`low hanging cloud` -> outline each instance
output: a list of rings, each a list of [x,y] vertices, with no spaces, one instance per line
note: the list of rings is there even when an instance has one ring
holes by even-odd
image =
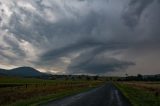
[[[0,0],[0,63],[16,66],[29,66],[44,70],[49,73],[54,72],[72,74],[80,73],[95,74],[101,74],[111,72],[121,72],[128,71],[133,74],[138,73],[142,70],[145,73],[150,72],[140,67],[143,66],[140,61],[146,60],[150,61],[148,57],[155,55],[158,59],[160,36],[159,38],[160,30],[159,31],[160,23],[160,16],[159,14],[160,4],[158,0],[123,0],[121,1],[113,0],[45,0],[6,0]],[[157,63],[158,60],[154,61],[152,59],[152,63]],[[152,67],[146,63],[145,67]],[[158,65],[155,68],[160,69]],[[156,74],[156,71],[152,72]]]
[[[81,64],[75,65],[74,67],[74,62],[70,67],[69,65],[68,70],[70,70],[69,73],[76,74],[81,74],[85,73],[94,74],[106,74],[108,72],[113,72],[118,71],[122,70],[121,71],[126,69],[130,66],[135,65],[133,62],[119,61],[120,60],[110,59],[106,59],[106,61],[98,61],[97,63],[97,60],[90,61],[86,61]]]
[[[130,66],[135,65],[135,63],[133,62],[121,60],[119,60],[113,57],[111,58],[112,57],[107,57],[103,54],[104,52],[105,51],[98,49],[100,48],[97,48],[90,51],[86,52],[85,52],[80,55],[76,58],[72,60],[72,63],[68,66],[67,73],[78,74],[88,73],[89,74],[104,74],[109,72],[122,71],[126,69]]]

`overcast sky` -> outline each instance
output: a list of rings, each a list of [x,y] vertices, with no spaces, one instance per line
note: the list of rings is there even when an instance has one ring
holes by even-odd
[[[160,0],[0,0],[0,68],[4,68],[8,69],[21,66],[28,66],[36,68],[36,69],[50,73],[63,74],[87,74],[110,75],[125,75],[126,72],[130,75],[143,74],[156,74],[160,73]]]

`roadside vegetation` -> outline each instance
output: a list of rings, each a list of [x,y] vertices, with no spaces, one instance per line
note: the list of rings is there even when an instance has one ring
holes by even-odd
[[[130,81],[126,82],[119,82],[115,83],[115,84],[120,90],[124,95],[125,96],[127,97],[132,104],[134,106],[160,106],[160,82],[150,82],[134,81]]]
[[[31,105],[35,106],[42,103],[52,100],[57,99],[70,95],[78,93],[101,85],[104,84],[104,81],[96,78],[91,79],[91,78],[71,80],[48,80],[32,78],[24,78],[6,77],[0,77],[0,104],[1,106],[5,105],[18,106],[29,106],[27,105],[33,106]]]

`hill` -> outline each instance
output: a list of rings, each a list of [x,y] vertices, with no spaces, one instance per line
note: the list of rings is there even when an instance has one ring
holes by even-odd
[[[3,76],[12,76],[27,77],[38,77],[45,76],[49,75],[41,72],[40,72],[37,70],[33,68],[29,67],[17,67],[19,68],[15,68],[10,70],[2,69],[0,69],[0,75]]]

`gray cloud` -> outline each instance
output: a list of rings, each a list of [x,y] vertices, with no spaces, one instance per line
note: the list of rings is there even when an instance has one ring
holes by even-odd
[[[24,51],[22,50],[21,49],[17,41],[15,40],[13,39],[15,38],[10,38],[5,36],[4,39],[5,43],[6,41],[7,43],[10,47],[8,47],[13,53],[20,57],[25,57],[26,55]]]
[[[64,56],[73,52],[76,52],[84,49],[96,47],[104,44],[102,43],[104,42],[98,42],[90,40],[92,41],[86,41],[88,40],[80,42],[79,42],[75,44],[68,45],[65,47],[63,47],[59,49],[52,50],[48,52],[47,52],[41,56],[41,59],[44,60],[48,60],[57,58],[61,56]]]
[[[108,58],[103,56],[101,57],[95,55],[89,56],[90,54],[83,56],[84,54],[75,59],[72,63],[68,68],[68,72],[70,73],[77,74],[75,73],[82,74],[86,73],[95,74],[104,74],[108,72],[112,72],[117,71],[124,70],[130,66],[133,65],[135,65],[135,63],[131,62],[118,60],[114,58]]]
[[[155,1],[153,0],[131,0],[129,4],[125,10],[122,16],[124,20],[126,25],[133,28],[134,27],[139,23],[139,18],[140,20],[141,15],[146,8],[152,3]]]
[[[133,67],[138,67],[141,65],[136,63],[149,57],[147,53],[153,54],[157,51],[159,51],[160,31],[158,28],[160,27],[159,3],[155,0],[124,0],[120,1],[112,0],[68,0],[66,3],[66,0],[35,0],[37,1],[29,0],[19,0],[15,1],[5,0],[6,1],[0,0],[1,4],[0,9],[4,9],[0,13],[0,35],[0,55],[1,61],[14,65],[27,65],[40,68],[49,69],[47,72],[51,70],[64,72],[65,73],[89,73],[94,74],[112,72],[122,72],[119,70],[127,70]],[[146,55],[145,58],[139,56],[141,54]],[[130,28],[134,28],[134,30],[130,30]],[[137,71],[135,70],[135,74],[139,72]]]

